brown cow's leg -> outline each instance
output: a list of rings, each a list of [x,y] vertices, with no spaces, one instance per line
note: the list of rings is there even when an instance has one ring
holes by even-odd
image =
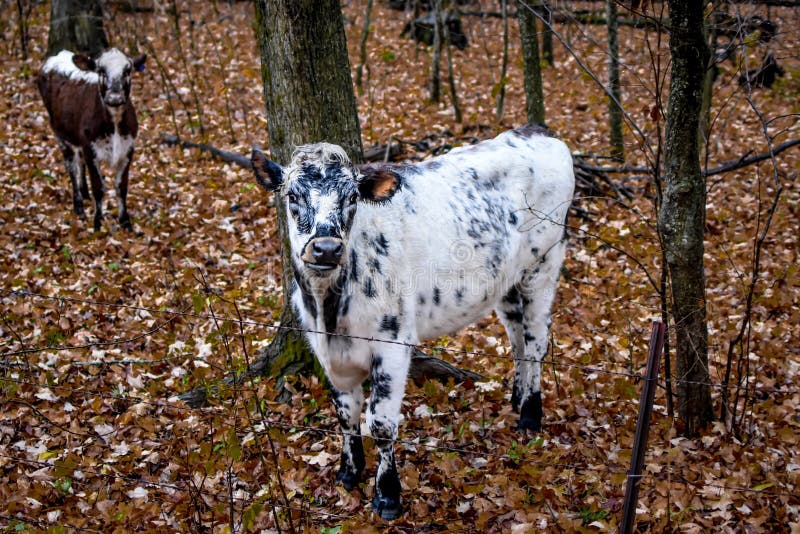
[[[129,171],[133,154],[133,148],[131,148],[126,157],[126,162],[118,168],[115,180],[115,184],[119,203],[119,221],[122,228],[126,230],[132,230],[132,226],[128,212],[126,202],[128,189]]]
[[[98,162],[91,147],[85,148],[86,164],[90,177],[95,206],[94,221],[94,230],[99,232],[101,225],[103,216],[102,211],[102,202],[104,194],[104,185]]]
[[[70,177],[73,191],[73,209],[74,213],[82,217],[85,215],[83,204],[84,198],[88,198],[88,192],[82,193],[81,184],[83,181],[85,187],[84,167],[81,156],[80,150],[75,150],[67,143],[60,141],[59,144],[63,154],[66,168]]]

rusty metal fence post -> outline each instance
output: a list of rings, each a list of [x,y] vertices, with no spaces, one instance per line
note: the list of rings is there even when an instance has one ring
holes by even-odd
[[[654,321],[651,335],[647,365],[641,397],[638,417],[634,440],[630,469],[628,473],[622,519],[620,529],[620,534],[631,534],[633,530],[639,488],[646,450],[655,391],[657,384],[660,360],[664,342],[665,330],[665,324],[659,321]]]

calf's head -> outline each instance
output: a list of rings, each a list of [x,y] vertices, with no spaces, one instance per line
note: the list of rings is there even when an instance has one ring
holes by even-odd
[[[95,60],[83,54],[75,54],[72,59],[74,64],[83,71],[97,74],[101,98],[106,106],[110,108],[120,108],[128,102],[130,96],[131,74],[134,69],[138,71],[143,70],[147,55],[143,54],[132,58],[115,48],[111,48],[104,51]]]
[[[401,177],[387,168],[378,166],[355,167],[341,147],[326,143],[318,143],[298,147],[294,153],[290,165],[283,167],[268,159],[258,148],[254,148],[251,158],[256,179],[264,189],[275,192],[286,207],[293,260],[296,266],[317,277],[329,276],[345,263],[347,256],[348,239],[355,219],[359,201],[377,203],[387,202],[401,186]]]

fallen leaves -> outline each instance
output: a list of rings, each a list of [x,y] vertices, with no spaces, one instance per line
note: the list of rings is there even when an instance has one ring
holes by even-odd
[[[182,67],[168,12],[112,13],[107,30],[117,43],[147,39],[165,66],[177,93],[153,68],[135,78],[133,92],[141,123],[129,197],[135,232],[122,232],[113,219],[116,202],[109,190],[110,214],[99,233],[70,213],[71,192],[41,104],[29,79],[41,60],[47,32],[47,5],[37,6],[31,19],[32,59],[22,62],[12,40],[6,40],[0,154],[2,297],[3,400],[0,422],[0,499],[7,515],[28,529],[87,528],[108,531],[270,531],[276,522],[325,531],[607,531],[618,525],[641,386],[626,375],[643,370],[649,319],[660,316],[660,304],[641,267],[656,273],[661,256],[646,182],[633,180],[640,193],[630,210],[603,200],[581,199],[591,216],[577,223],[554,313],[552,349],[543,373],[546,430],[538,437],[519,436],[510,403],[512,364],[507,336],[495,317],[429,345],[433,353],[490,377],[472,387],[409,384],[397,456],[408,512],[391,527],[376,521],[368,505],[374,492],[375,446],[368,437],[366,481],[351,493],[334,484],[341,441],[329,396],[320,381],[303,376],[294,383],[291,404],[276,402],[272,380],[246,381],[233,388],[219,382],[226,372],[243,369],[273,333],[282,306],[280,262],[272,199],[256,188],[248,171],[159,143],[161,133],[172,133],[246,154],[253,143],[266,144],[264,103],[249,3],[177,3],[191,72]],[[767,245],[753,322],[749,382],[751,392],[746,435],[732,438],[721,422],[696,441],[678,437],[659,390],[640,500],[640,531],[799,530],[798,322],[797,180],[788,179]],[[519,64],[510,64],[504,124],[494,122],[490,69],[498,67],[499,21],[468,17],[471,47],[453,54],[466,125],[454,125],[449,101],[434,106],[426,101],[428,51],[398,36],[406,19],[376,2],[366,90],[358,102],[365,144],[396,138],[414,141],[446,129],[483,138],[525,121]],[[708,295],[714,381],[719,381],[729,340],[742,315],[742,296],[758,221],[758,199],[771,192],[756,179],[768,169],[752,167],[722,178],[709,192],[707,251]],[[605,152],[605,99],[568,56],[557,50],[556,65],[544,71],[549,125],[581,153]],[[764,143],[754,118],[722,106],[734,89],[720,81],[719,110],[728,114],[712,148],[712,159],[726,161]],[[640,30],[623,29],[630,72],[624,101],[650,119],[660,118],[647,88],[652,76]],[[787,56],[787,75],[775,91],[758,93],[759,103],[770,117],[792,113],[798,90],[796,59]],[[219,392],[208,409],[188,410],[174,395],[198,387]],[[354,54],[364,9],[356,2],[346,5],[348,40]],[[575,37],[591,68],[604,72],[603,50]],[[201,95],[207,139],[201,139],[190,88],[192,75]],[[799,157],[789,150],[780,157],[781,172],[796,177]],[[11,288],[70,300],[8,296]],[[585,26],[581,31],[602,40],[602,27]],[[793,51],[796,37],[788,31],[781,46]],[[758,393],[759,388],[776,388],[788,393]],[[775,128],[794,127],[776,118]],[[735,74],[724,64],[723,79]]]

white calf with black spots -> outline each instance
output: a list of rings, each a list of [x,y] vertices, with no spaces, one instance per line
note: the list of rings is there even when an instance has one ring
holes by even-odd
[[[348,490],[359,484],[365,464],[359,426],[363,403],[362,383],[369,378],[372,387],[367,406],[367,423],[380,451],[373,508],[383,519],[395,519],[402,511],[394,448],[411,356],[411,345],[423,339],[455,332],[496,310],[508,331],[516,363],[511,403],[520,414],[519,429],[540,431],[542,418],[541,369],[547,347],[550,312],[565,251],[565,221],[574,190],[572,159],[567,147],[538,126],[526,126],[421,163],[353,166],[340,146],[322,143],[298,147],[289,166],[281,167],[255,148],[252,159],[256,179],[266,190],[275,191],[287,208],[292,260],[296,281],[291,297],[310,344],[330,380],[343,436],[343,448],[338,478]]]

